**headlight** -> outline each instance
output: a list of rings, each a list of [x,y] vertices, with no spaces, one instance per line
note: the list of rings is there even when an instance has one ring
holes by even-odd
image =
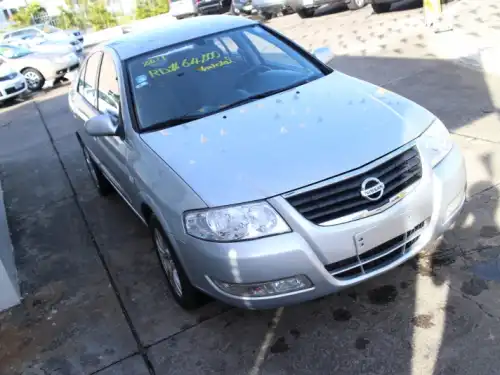
[[[453,145],[449,132],[443,123],[437,118],[418,140],[419,147],[425,160],[428,161],[433,168],[444,159],[452,149]]]
[[[253,239],[288,232],[290,228],[277,212],[265,201],[242,205],[196,211],[186,213],[184,220],[187,233],[197,238],[205,240],[221,242],[228,242]]]

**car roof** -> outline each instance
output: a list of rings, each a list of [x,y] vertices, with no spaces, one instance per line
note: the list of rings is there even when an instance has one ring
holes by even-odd
[[[148,30],[129,33],[103,44],[103,47],[107,46],[114,49],[122,60],[164,47],[166,47],[189,40],[220,32],[251,25],[257,24],[259,22],[242,17],[222,15],[206,15],[208,16],[197,17],[170,22],[164,26]]]

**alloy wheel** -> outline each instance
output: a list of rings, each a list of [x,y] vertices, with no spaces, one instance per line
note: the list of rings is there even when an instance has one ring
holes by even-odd
[[[24,75],[26,79],[27,83],[29,89],[34,89],[38,87],[40,82],[40,78],[35,72],[29,71],[30,72],[26,72]]]
[[[154,232],[154,237],[156,248],[157,248],[161,263],[166,275],[169,282],[173,288],[174,292],[180,297],[183,295],[182,287],[178,271],[172,256],[170,249],[159,230],[155,229]]]

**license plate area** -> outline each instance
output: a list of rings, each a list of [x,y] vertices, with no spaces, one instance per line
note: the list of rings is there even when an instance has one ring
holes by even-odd
[[[419,238],[429,219],[424,220],[420,217],[413,215],[410,212],[394,217],[394,218],[355,235],[354,240],[357,254],[361,268],[363,273],[367,274],[387,265],[395,261],[409,251]]]

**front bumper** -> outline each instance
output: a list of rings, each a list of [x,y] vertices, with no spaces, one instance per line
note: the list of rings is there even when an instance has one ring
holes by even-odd
[[[45,77],[47,81],[60,78],[66,74],[75,71],[77,71],[80,65],[81,58],[75,55],[65,62],[55,63],[51,64],[50,68],[45,72],[42,71],[42,73]]]
[[[17,77],[12,80],[1,82],[0,87],[0,101],[2,101],[19,96],[27,90],[27,84],[25,79],[22,74],[18,74]]]
[[[410,193],[393,206],[378,214],[354,221],[333,226],[318,226],[308,221],[287,203],[283,197],[274,197],[269,201],[289,224],[294,232],[256,240],[231,243],[215,243],[198,240],[189,236],[183,237],[183,262],[194,285],[212,296],[229,304],[245,308],[258,309],[275,308],[318,298],[357,284],[388,271],[407,261],[436,240],[453,224],[465,201],[466,177],[464,160],[456,144],[449,154],[433,169],[423,166],[423,176]],[[285,294],[262,297],[244,297],[232,295],[219,288],[212,280],[230,283],[253,284],[291,277],[304,274],[313,284],[311,288]],[[353,258],[364,263],[368,258],[372,262],[369,270],[353,277],[341,277],[342,263]],[[403,239],[407,242],[403,251],[390,252],[391,248],[400,249]],[[392,258],[382,257],[390,253]]]
[[[324,5],[331,4],[346,2],[346,0],[289,0],[289,4],[291,8],[295,10],[300,9],[304,9],[317,8]]]

